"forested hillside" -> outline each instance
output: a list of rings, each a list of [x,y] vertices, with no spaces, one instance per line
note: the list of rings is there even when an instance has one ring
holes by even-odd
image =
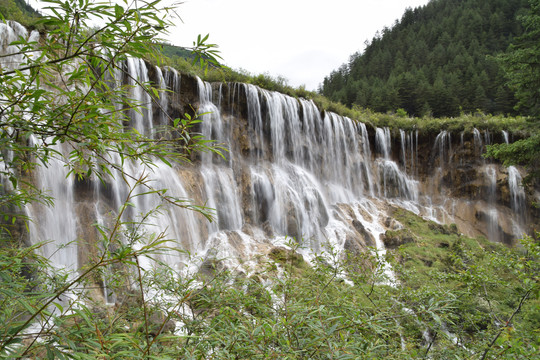
[[[39,13],[23,0],[0,0],[0,19],[4,18],[16,21],[28,26],[32,24],[39,15]]]
[[[455,116],[462,112],[474,112],[478,110],[488,113],[513,114],[516,101],[511,90],[505,84],[505,79],[499,65],[493,56],[505,51],[514,38],[522,33],[519,16],[527,12],[528,4],[527,0],[433,0],[425,6],[407,10],[401,19],[391,28],[385,28],[372,39],[363,52],[352,55],[349,61],[324,79],[320,92],[334,101],[339,101],[349,106],[357,105],[381,112],[394,111],[401,108],[411,115]]]

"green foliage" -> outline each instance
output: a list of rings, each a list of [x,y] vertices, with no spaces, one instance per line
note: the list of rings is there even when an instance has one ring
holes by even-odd
[[[512,359],[519,355],[525,358],[539,351],[540,345],[538,334],[539,298],[540,282],[538,276],[540,253],[540,243],[530,238],[522,239],[522,248],[508,248],[500,244],[491,243],[484,239],[473,239],[462,236],[457,232],[455,227],[442,226],[422,219],[404,210],[399,209],[394,212],[394,217],[415,234],[416,242],[402,245],[394,254],[394,265],[401,281],[414,289],[432,293],[443,292],[455,299],[454,308],[445,315],[444,327],[439,324],[434,330],[440,332],[449,332],[463,344],[463,348],[453,348],[449,350],[460,357],[466,355],[468,351],[487,354],[494,345],[499,357]],[[433,356],[446,354],[447,348],[435,348]],[[405,299],[407,305],[414,309],[415,304],[409,304],[410,299]],[[513,348],[519,342],[519,347]]]
[[[140,186],[145,193],[162,195],[163,201],[194,208],[182,200],[166,197],[162,189],[152,189],[143,174],[135,183],[111,226],[96,226],[101,237],[88,261],[76,272],[60,272],[38,254],[40,245],[25,248],[14,232],[1,234],[0,255],[0,358],[97,359],[134,359],[269,358],[300,359],[461,358],[494,354],[501,358],[530,358],[538,353],[539,303],[539,244],[526,238],[522,248],[512,249],[460,236],[456,228],[429,223],[405,211],[396,211],[394,215],[407,229],[406,234],[414,239],[382,259],[368,251],[363,254],[343,254],[330,249],[316,257],[310,267],[289,243],[290,249],[275,248],[266,260],[260,256],[252,269],[244,263],[244,272],[221,268],[216,258],[210,276],[171,269],[158,260],[166,252],[174,251],[163,233],[151,235],[138,233],[139,225],[151,220],[154,212],[143,214],[139,224],[121,220]],[[146,136],[126,127],[126,111],[144,106],[129,97],[129,87],[111,85],[102,75],[112,73],[127,56],[153,57],[160,30],[169,25],[158,2],[140,3],[137,9],[129,5],[50,0],[54,15],[39,22],[53,30],[39,43],[19,43],[23,61],[17,68],[0,69],[0,100],[2,177],[12,184],[2,189],[2,212],[10,223],[13,209],[32,201],[51,201],[36,189],[26,175],[38,166],[46,166],[51,157],[60,157],[59,144],[71,145],[67,166],[78,177],[110,175],[113,169],[122,171],[123,162],[131,160],[152,166],[156,160],[188,162],[190,152],[216,150],[191,130],[197,118],[171,119],[167,133],[178,135],[172,140]],[[341,104],[314,97],[329,109],[362,116],[375,124],[405,124],[431,131],[436,129],[491,126],[490,120],[508,128],[521,126],[523,120],[470,115],[466,120],[442,119],[434,125],[430,119],[416,119],[343,108]],[[107,307],[94,287],[104,281],[117,298],[115,308]],[[265,75],[253,77],[252,82],[266,86],[287,86],[283,79],[272,80]],[[216,58],[202,37],[195,44],[203,58]],[[392,263],[399,281],[392,284],[385,274],[384,260]],[[100,28],[89,30],[85,25],[92,14],[104,18]],[[141,261],[153,258],[154,268],[141,267]],[[140,84],[152,95],[158,91],[149,84]],[[108,153],[118,153],[120,160],[114,163]],[[245,76],[231,71],[231,76]]]
[[[165,57],[169,58],[170,59],[180,57],[180,58],[189,59],[193,59],[194,57],[193,53],[189,50],[182,47],[180,47],[168,44],[162,44],[161,47],[161,51]]]
[[[152,269],[141,268],[139,259],[146,256],[156,257],[168,248],[160,237],[136,251],[141,238],[133,232],[117,251],[99,250],[96,257],[80,271],[76,279],[52,271],[46,260],[35,255],[32,249],[16,248],[0,253],[1,297],[0,356],[7,358],[69,358],[82,359],[103,358],[134,359],[205,358],[234,359],[238,358],[337,359],[379,358],[410,359],[428,356],[432,358],[481,358],[482,354],[492,354],[501,359],[531,358],[539,351],[538,330],[540,323],[539,275],[540,244],[527,237],[520,248],[512,249],[480,239],[462,237],[455,226],[444,226],[430,222],[404,210],[396,209],[393,215],[416,240],[388,253],[399,281],[390,286],[383,270],[382,259],[373,254],[345,254],[329,249],[315,257],[310,267],[302,260],[294,241],[291,248],[274,248],[266,259],[260,257],[249,267],[245,262],[242,272],[225,268],[216,259],[209,274],[190,273],[186,268],[179,272],[162,264]],[[117,269],[107,280],[117,295],[117,305],[111,309],[95,300],[81,288],[95,271],[105,274],[112,266]],[[103,230],[103,250],[118,240],[115,228]],[[36,336],[28,326],[33,315],[41,324],[40,341],[32,341]],[[57,300],[69,293],[69,302]]]
[[[503,74],[493,56],[505,51],[514,38],[520,35],[522,30],[516,16],[526,8],[526,0],[498,0],[494,1],[474,0],[458,1],[432,1],[420,8],[406,10],[401,19],[390,28],[385,28],[368,43],[363,53],[353,54],[349,61],[324,79],[320,92],[331,100],[351,106],[355,105],[379,112],[387,112],[402,108],[409,114],[415,116],[432,115],[436,117],[457,116],[460,112],[473,113],[478,109],[485,113],[498,114],[515,114],[513,107],[516,101],[511,90],[506,86]]]
[[[400,108],[396,110],[396,115],[399,117],[406,117],[408,116],[407,111],[401,108]]]
[[[139,111],[145,105],[130,97],[130,85],[115,84],[107,79],[114,78],[115,71],[122,71],[121,63],[129,56],[159,60],[155,46],[161,31],[171,23],[163,18],[174,9],[159,7],[159,2],[152,2],[142,6],[95,3],[88,1],[71,1],[49,0],[50,11],[55,15],[41,18],[38,23],[50,28],[47,36],[38,43],[22,40],[18,42],[20,63],[0,70],[0,115],[2,130],[0,134],[1,159],[3,166],[0,175],[5,179],[10,179],[13,188],[2,188],[2,214],[11,215],[16,209],[31,201],[48,201],[24,175],[37,166],[45,166],[52,157],[63,158],[58,146],[66,143],[70,148],[68,165],[70,172],[81,178],[95,174],[100,178],[112,174],[113,168],[123,173],[123,163],[128,160],[150,165],[156,158],[168,163],[172,161],[189,162],[190,151],[212,151],[210,144],[198,135],[190,132],[199,119],[169,120],[169,126],[158,130],[177,135],[173,138],[148,135],[127,127],[129,110]],[[103,19],[102,27],[88,29],[89,18],[94,15]],[[200,55],[212,51],[212,45],[206,45],[201,38],[196,49]],[[139,83],[155,100],[157,92],[152,83]],[[185,201],[164,196],[163,200],[183,206],[190,206]],[[118,161],[113,162],[110,153],[118,153]],[[207,59],[213,59],[214,53],[209,53]]]
[[[516,90],[516,96],[519,101],[517,107],[531,116],[530,122],[539,127],[538,118],[540,114],[540,13],[540,0],[530,0],[530,11],[520,18],[524,28],[524,33],[516,39],[505,54],[500,55],[498,59],[506,73],[511,87]],[[494,145],[487,148],[487,155],[503,161],[507,165],[525,165],[529,171],[528,176],[524,179],[527,184],[540,179],[540,135],[538,129],[531,137],[509,144]]]
[[[524,33],[519,37],[515,39],[509,49],[505,54],[501,54],[498,59],[504,70],[509,80],[509,85],[516,90],[517,106],[529,114],[536,117],[540,116],[540,8],[540,1],[536,0],[530,0],[530,11],[519,18],[524,28]]]
[[[394,113],[379,113],[358,107],[351,109],[340,103],[335,103],[322,96],[314,96],[313,101],[323,110],[335,112],[339,114],[375,127],[386,127],[390,128],[392,132],[398,136],[400,130],[418,130],[420,134],[427,135],[436,135],[443,130],[449,131],[454,133],[467,132],[472,132],[474,128],[481,130],[488,130],[493,133],[505,130],[519,138],[523,138],[532,136],[538,132],[538,125],[527,118],[523,117],[508,117],[500,115],[489,115],[481,113],[469,114],[464,114],[454,117],[448,117],[434,118],[430,116],[416,117],[411,117],[402,112],[399,115]]]
[[[540,179],[540,133],[510,144],[497,144],[488,146],[486,156],[492,157],[503,161],[506,166],[515,165],[525,165],[528,170],[527,176],[523,179],[526,184],[530,184]]]
[[[162,40],[158,37],[171,22],[168,16],[175,9],[161,6],[159,1],[137,3],[109,3],[73,0],[48,0],[50,16],[41,17],[35,24],[50,30],[39,41],[20,38],[11,45],[16,47],[16,52],[3,56],[0,71],[0,157],[1,165],[0,212],[4,221],[1,225],[0,244],[0,358],[78,358],[82,359],[109,358],[154,358],[155,347],[162,347],[164,339],[155,337],[167,324],[167,320],[152,321],[152,316],[162,314],[159,304],[150,303],[142,290],[136,297],[141,306],[129,309],[118,318],[114,312],[103,308],[102,302],[92,289],[109,276],[108,287],[123,293],[146,287],[148,274],[139,264],[140,257],[158,257],[165,251],[170,251],[163,233],[146,235],[137,231],[154,213],[142,214],[139,223],[122,219],[134,196],[159,196],[164,203],[195,210],[210,219],[209,209],[192,205],[188,200],[171,197],[162,189],[153,188],[146,175],[136,178],[123,170],[126,160],[152,167],[157,162],[188,162],[192,151],[217,151],[212,144],[193,131],[197,118],[172,119],[155,134],[144,134],[128,126],[129,111],[137,111],[146,106],[130,95],[132,86],[117,84],[113,81],[115,71],[123,72],[122,62],[129,57],[149,58],[160,61],[155,46]],[[32,171],[41,166],[48,166],[52,158],[62,159],[71,175],[81,179],[94,175],[101,179],[114,173],[126,182],[131,190],[110,227],[96,226],[102,240],[77,271],[55,269],[47,260],[37,255],[43,243],[24,248],[25,226],[20,214],[26,204],[38,201],[48,203],[55,201],[37,189],[32,178]],[[193,49],[210,62],[215,56],[214,47],[201,38]],[[141,83],[139,79],[132,79],[156,100],[158,91],[151,83]],[[99,27],[88,27],[92,17],[101,19]],[[135,275],[134,284],[130,284],[128,274]]]
[[[36,22],[39,18],[39,13],[35,10],[23,0],[0,0],[0,19],[7,19],[16,21],[20,23],[25,26],[34,27]]]

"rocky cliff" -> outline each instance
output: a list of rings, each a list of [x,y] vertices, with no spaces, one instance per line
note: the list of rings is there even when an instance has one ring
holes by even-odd
[[[197,129],[205,138],[214,140],[226,149],[223,157],[210,153],[192,155],[193,164],[175,164],[171,167],[156,159],[154,169],[126,162],[123,169],[135,179],[149,175],[154,187],[167,189],[169,194],[215,209],[215,220],[211,222],[190,209],[169,206],[154,195],[130,197],[139,194],[134,180],[127,180],[116,174],[101,181],[95,178],[77,179],[69,175],[61,159],[51,159],[49,166],[36,169],[32,176],[38,186],[55,198],[55,206],[31,204],[24,211],[35,221],[30,224],[28,237],[31,243],[53,240],[41,249],[57,266],[77,268],[94,255],[99,236],[94,224],[109,227],[126,201],[133,205],[123,216],[125,220],[144,221],[138,230],[145,234],[165,232],[177,248],[206,259],[219,258],[231,263],[254,259],[292,241],[301,244],[301,251],[307,257],[329,247],[357,252],[373,247],[384,253],[384,243],[397,245],[383,235],[389,230],[397,231],[404,226],[392,218],[393,208],[404,208],[440,223],[457,225],[457,231],[473,236],[482,235],[494,241],[510,244],[539,225],[540,213],[530,205],[540,199],[538,192],[526,192],[521,186],[522,170],[515,167],[505,168],[482,157],[486,144],[512,140],[507,132],[493,134],[487,131],[454,134],[443,130],[435,137],[415,131],[392,131],[387,128],[378,128],[318,109],[313,102],[267,91],[248,84],[210,84],[170,69],[160,69],[139,59],[130,59],[123,64],[124,74],[113,80],[122,83],[132,82],[132,96],[145,106],[130,112],[130,126],[151,137],[158,136],[155,129],[175,118],[199,114],[202,121]],[[180,268],[187,260],[185,253],[170,252],[161,255],[161,260]],[[152,83],[163,90],[155,98],[141,90],[133,79]],[[149,217],[145,215],[158,206],[161,210]]]
[[[441,223],[455,223],[460,232],[472,236],[484,236],[492,240],[511,244],[524,233],[530,233],[538,221],[538,213],[530,204],[539,194],[527,194],[521,186],[521,170],[515,167],[505,168],[482,157],[486,144],[509,140],[509,133],[492,134],[487,131],[454,134],[444,131],[433,137],[414,131],[391,132],[388,128],[377,128],[330,113],[322,112],[311,102],[264,90],[248,84],[212,84],[168,70],[162,71],[141,62],[136,66],[147,69],[150,80],[173,91],[161,100],[161,108],[153,107],[148,119],[139,120],[156,127],[164,108],[174,117],[200,113],[203,121],[198,129],[206,138],[215,140],[227,149],[224,158],[209,154],[198,154],[189,166],[160,167],[153,175],[160,184],[195,202],[215,209],[215,221],[210,223],[195,213],[171,209],[155,221],[161,229],[165,227],[182,248],[203,256],[245,260],[256,254],[264,254],[292,239],[302,244],[306,256],[327,246],[359,252],[370,246],[383,249],[384,232],[402,228],[391,216],[393,207],[402,207]],[[86,195],[78,206],[87,207],[107,197],[112,210],[121,204],[109,201],[125,186],[111,179],[111,185]],[[148,204],[141,204],[144,211],[148,210]]]

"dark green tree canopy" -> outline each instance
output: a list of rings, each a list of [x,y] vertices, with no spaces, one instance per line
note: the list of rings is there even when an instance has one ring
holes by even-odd
[[[540,133],[538,129],[540,116],[540,0],[530,0],[530,11],[525,15],[520,17],[524,28],[523,34],[515,40],[506,53],[499,55],[498,60],[505,71],[509,86],[515,90],[518,101],[517,108],[522,112],[531,116],[530,121],[538,127],[535,135],[511,144],[492,145],[488,149],[488,155],[503,161],[508,165],[518,164],[527,166],[530,175],[526,178],[526,182],[539,181],[540,177]]]
[[[369,42],[363,53],[355,53],[349,61],[324,79],[319,92],[333,100],[341,102],[349,106],[356,105],[384,112],[402,108],[412,115],[456,116],[461,112],[474,112],[478,110],[488,113],[516,114],[514,108],[516,102],[513,92],[507,85],[500,66],[493,56],[504,52],[513,40],[522,34],[522,27],[517,17],[527,11],[527,0],[433,0],[425,6],[414,9],[407,9],[401,20],[396,22],[392,28],[386,28]]]
[[[530,0],[531,8],[529,14],[520,17],[524,28],[524,33],[519,37],[515,39],[508,52],[499,56],[500,62],[507,75],[511,88],[515,90],[518,101],[518,108],[532,116],[540,116],[540,1],[536,0]]]

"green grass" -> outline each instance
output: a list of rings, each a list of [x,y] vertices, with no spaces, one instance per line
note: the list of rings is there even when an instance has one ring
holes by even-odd
[[[527,290],[535,288],[534,281],[538,267],[536,254],[519,247],[513,248],[481,238],[472,238],[461,235],[455,225],[446,226],[425,220],[414,214],[402,209],[394,209],[393,215],[405,228],[414,237],[415,241],[401,245],[398,249],[388,251],[387,256],[394,268],[401,285],[406,289],[410,289],[403,301],[411,307],[419,306],[428,299],[436,295],[446,294],[456,298],[455,309],[451,309],[446,325],[448,330],[473,342],[486,341],[480,335],[496,331],[494,317],[499,323],[507,320],[516,309]],[[527,346],[538,346],[538,329],[540,325],[540,301],[537,293],[529,297],[519,316],[514,319],[513,325],[524,336]],[[530,245],[524,244],[531,249],[538,249],[538,244],[529,239]],[[512,336],[508,334],[510,341]]]

